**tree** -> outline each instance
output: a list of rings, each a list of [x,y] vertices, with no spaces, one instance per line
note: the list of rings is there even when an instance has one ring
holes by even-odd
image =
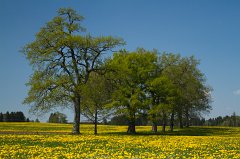
[[[15,112],[15,114],[14,121],[19,122],[24,122],[26,119],[23,112],[19,111],[17,112]]]
[[[182,96],[182,104],[183,108],[182,113],[185,117],[185,126],[188,127],[191,116],[195,116],[203,112],[208,112],[211,108],[210,103],[211,99],[210,94],[211,88],[209,87],[205,84],[206,80],[204,74],[196,67],[199,65],[199,61],[197,60],[192,56],[192,57],[182,59],[180,67],[182,71],[181,80],[182,83],[178,82],[181,90]]]
[[[174,114],[176,113],[178,117],[179,123],[180,128],[182,128],[184,124],[184,118],[185,120],[185,125],[189,127],[189,120],[192,114],[194,117],[202,112],[207,112],[212,108],[209,104],[211,100],[210,93],[211,89],[205,84],[206,80],[203,73],[198,69],[199,61],[194,58],[193,56],[189,57],[181,57],[180,55],[170,54],[163,54],[160,59],[160,65],[162,69],[163,74],[167,76],[171,80],[175,86],[177,93],[172,111],[171,120],[172,126],[173,122]]]
[[[174,99],[176,94],[175,92],[175,88],[172,82],[168,77],[164,76],[158,76],[160,77],[155,77],[153,80],[149,81],[148,86],[148,90],[150,93],[150,101],[151,101],[149,113],[150,119],[151,119],[153,123],[152,127],[152,131],[157,132],[157,123],[159,123],[159,120],[162,119],[162,131],[165,132],[165,128],[167,123],[167,117],[170,112],[171,108],[172,110]]]
[[[40,122],[38,118],[34,121],[38,123]]]
[[[95,126],[94,130],[94,134],[97,134],[97,125],[99,121],[101,121],[109,116],[108,109],[106,109],[105,105],[109,103],[111,100],[111,89],[109,81],[102,75],[95,73],[91,73],[89,77],[89,79],[85,86],[82,89],[82,103],[81,101],[82,107],[82,112],[85,117],[89,120],[93,122]]]
[[[67,116],[65,114],[58,112],[54,112],[56,113],[51,113],[48,121],[50,123],[67,123]]]
[[[164,95],[165,99],[166,97],[170,99],[172,100],[168,100],[169,104],[166,105],[164,113],[165,112],[169,113],[170,117],[170,131],[174,131],[173,130],[175,115],[177,111],[180,102],[179,98],[180,99],[179,89],[175,82],[176,78],[175,78],[178,73],[179,62],[181,58],[182,57],[178,54],[168,53],[163,52],[165,53],[160,54],[158,58],[157,69],[157,71],[154,78],[159,78],[159,77],[164,79],[164,78],[168,79],[166,84],[170,86],[169,89],[166,86],[165,90],[167,90],[168,94]],[[164,127],[166,121],[164,121],[163,126],[163,132],[165,129],[165,125]],[[158,93],[158,91],[155,87],[155,91],[157,91]],[[166,120],[165,116],[163,120]],[[165,86],[160,86],[163,87]],[[174,86],[174,90],[173,88]]]
[[[24,104],[31,104],[31,111],[44,113],[50,111],[57,106],[61,106],[65,107],[69,106],[73,106],[74,111],[73,134],[80,134],[80,119],[81,109],[80,105],[81,101],[81,87],[87,83],[90,73],[95,72],[102,71],[101,67],[103,54],[111,52],[112,49],[116,47],[124,44],[123,40],[118,38],[114,38],[110,36],[104,37],[93,37],[90,35],[80,35],[79,33],[85,30],[80,23],[84,18],[75,12],[73,9],[68,8],[58,9],[58,16],[55,17],[44,26],[40,30],[36,35],[36,37],[34,41],[26,45],[22,51],[33,67],[34,72],[27,84],[30,88],[28,95],[24,101]]]
[[[138,49],[134,52],[123,51],[114,54],[112,59],[110,60],[108,65],[113,71],[111,76],[115,86],[113,94],[112,99],[113,100],[112,105],[115,110],[116,114],[121,115],[126,115],[128,119],[128,133],[136,133],[135,127],[137,115],[138,116],[142,114],[142,110],[146,109],[147,105],[145,102],[146,95],[145,93],[146,85],[145,87],[146,81],[153,72],[154,72],[155,68],[155,63],[157,59],[156,51],[147,51],[143,49]]]
[[[28,119],[27,117],[26,122],[30,122],[29,117]]]
[[[49,123],[56,123],[57,120],[54,114],[52,113],[51,113],[48,120]]]

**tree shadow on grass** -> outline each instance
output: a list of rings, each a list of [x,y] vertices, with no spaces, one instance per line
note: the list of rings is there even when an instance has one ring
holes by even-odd
[[[234,128],[222,127],[188,127],[190,128],[177,129],[172,132],[168,131],[167,131],[164,133],[160,131],[156,133],[155,133],[151,131],[140,131],[134,134],[130,134],[126,132],[105,132],[100,134],[105,135],[124,135],[141,136],[155,135],[170,136],[230,136],[228,135],[232,136],[236,133],[234,130]]]

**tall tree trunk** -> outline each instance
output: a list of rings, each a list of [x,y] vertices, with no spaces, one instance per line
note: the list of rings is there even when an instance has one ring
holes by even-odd
[[[94,126],[95,124],[94,132],[95,136],[97,133],[97,126],[98,122],[98,118],[97,114],[98,116],[97,109],[97,105],[95,108],[95,117]]]
[[[157,133],[157,124],[158,123],[154,122],[152,124],[152,132]]]
[[[80,112],[81,114],[80,109],[80,97],[76,97],[74,101],[74,120],[72,132],[74,134],[80,134]]]
[[[174,111],[172,111],[170,122],[170,131],[173,132],[174,126]]]
[[[179,126],[182,130],[183,127],[183,123],[182,116],[182,112],[178,112],[178,114]]]
[[[163,119],[162,132],[165,133],[166,129],[166,115],[164,111],[163,114]]]
[[[130,122],[129,123],[127,133],[134,134],[136,133],[135,124],[136,123]]]
[[[157,133],[157,128],[156,115],[154,113],[152,116],[152,132]]]
[[[128,128],[127,133],[134,134],[136,133],[135,124],[135,112],[130,112],[130,118]]]
[[[162,132],[165,133],[166,129],[166,123],[164,122],[162,126]]]
[[[186,127],[189,127],[190,126],[189,119],[189,111],[190,110],[186,109]]]

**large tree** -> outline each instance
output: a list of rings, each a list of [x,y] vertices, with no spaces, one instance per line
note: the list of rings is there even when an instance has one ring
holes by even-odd
[[[123,114],[127,116],[128,120],[128,133],[136,133],[135,127],[136,123],[137,116],[141,115],[146,106],[145,100],[146,96],[145,92],[146,86],[146,82],[149,77],[155,70],[155,65],[157,58],[156,51],[147,51],[143,49],[138,49],[134,52],[130,52],[124,51],[114,54],[113,58],[109,61],[109,67],[113,70],[112,75],[112,80],[114,81],[115,89],[114,87],[113,100],[112,105],[114,106],[117,114]]]
[[[80,119],[81,87],[87,83],[90,73],[93,72],[101,71],[102,55],[109,52],[117,46],[124,44],[123,40],[118,38],[114,38],[110,36],[104,37],[93,37],[89,35],[85,35],[79,34],[85,29],[79,24],[84,18],[78,14],[73,10],[69,8],[58,9],[58,16],[55,17],[44,26],[40,30],[36,35],[35,40],[24,47],[23,51],[33,68],[34,72],[27,85],[31,87],[30,88],[28,95],[24,101],[25,104],[31,104],[32,111],[45,112],[50,110],[58,106],[67,106],[72,105],[75,113],[72,133],[76,134],[80,134]]]

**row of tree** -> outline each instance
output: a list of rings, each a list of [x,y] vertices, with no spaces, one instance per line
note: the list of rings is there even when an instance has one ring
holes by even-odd
[[[0,115],[0,122],[24,122],[28,120],[26,119],[24,113],[20,111],[16,112],[10,112],[9,114],[8,110],[5,114],[1,112]]]
[[[206,121],[204,124],[204,125],[213,126],[225,126],[236,127],[240,127],[240,116],[236,115],[236,113],[234,113],[230,116],[227,116],[229,115],[223,117],[221,116],[215,118],[211,118],[207,120]]]
[[[132,133],[136,132],[135,128],[136,122],[139,116],[145,116],[153,123],[153,131],[157,133],[157,126],[160,120],[164,131],[167,124],[169,122],[172,130],[176,120],[180,127],[189,126],[189,119],[193,116],[199,115],[210,110],[210,93],[211,89],[206,85],[206,81],[203,73],[198,69],[199,61],[192,57],[182,57],[178,54],[166,53],[160,53],[156,50],[150,51],[140,48],[132,52],[124,50],[115,51],[112,57],[102,56],[107,53],[111,53],[115,49],[126,43],[120,38],[114,38],[110,36],[93,37],[89,34],[85,35],[78,34],[85,30],[80,24],[83,18],[70,8],[64,8],[58,10],[58,15],[45,25],[36,35],[35,40],[24,47],[23,52],[35,70],[28,83],[30,89],[27,97],[24,101],[25,104],[31,104],[31,111],[44,113],[49,111],[58,106],[69,107],[74,110],[73,134],[80,134],[80,114],[84,115],[95,123],[95,133],[97,133],[97,123],[101,120],[105,119],[112,115],[126,115],[129,126],[127,132]]]
[[[127,116],[128,128],[128,133],[136,133],[135,126],[139,120],[144,117],[148,119],[153,125],[152,131],[157,132],[157,126],[161,123],[163,132],[167,124],[171,126],[171,131],[173,131],[173,127],[177,120],[180,128],[191,125],[189,124],[190,119],[210,110],[210,88],[206,86],[204,76],[197,67],[199,63],[194,57],[181,57],[180,55],[164,53],[160,54],[156,51],[147,51],[143,49],[138,49],[134,52],[122,51],[115,53],[112,58],[108,59],[105,63],[105,67],[110,70],[103,75],[95,73],[90,74],[88,82],[82,88],[82,102],[82,113],[96,124],[99,117],[101,117],[100,120],[111,114],[123,116]]]
[[[197,116],[193,117],[195,116],[190,117],[189,121],[189,125],[192,126],[219,126],[236,127],[240,127],[240,116],[239,116],[234,113],[231,116],[227,115],[223,117],[221,116],[219,116],[215,118],[211,118],[207,120],[204,118]],[[128,125],[128,119],[126,115],[118,115],[111,118],[111,120],[106,124],[113,125]],[[138,116],[138,117],[136,120],[136,125],[141,126],[150,125],[153,123],[145,116]],[[162,125],[162,121],[160,119],[158,122],[158,125]],[[176,120],[174,123],[176,125],[178,124]],[[169,121],[168,124],[169,125],[170,125]]]

